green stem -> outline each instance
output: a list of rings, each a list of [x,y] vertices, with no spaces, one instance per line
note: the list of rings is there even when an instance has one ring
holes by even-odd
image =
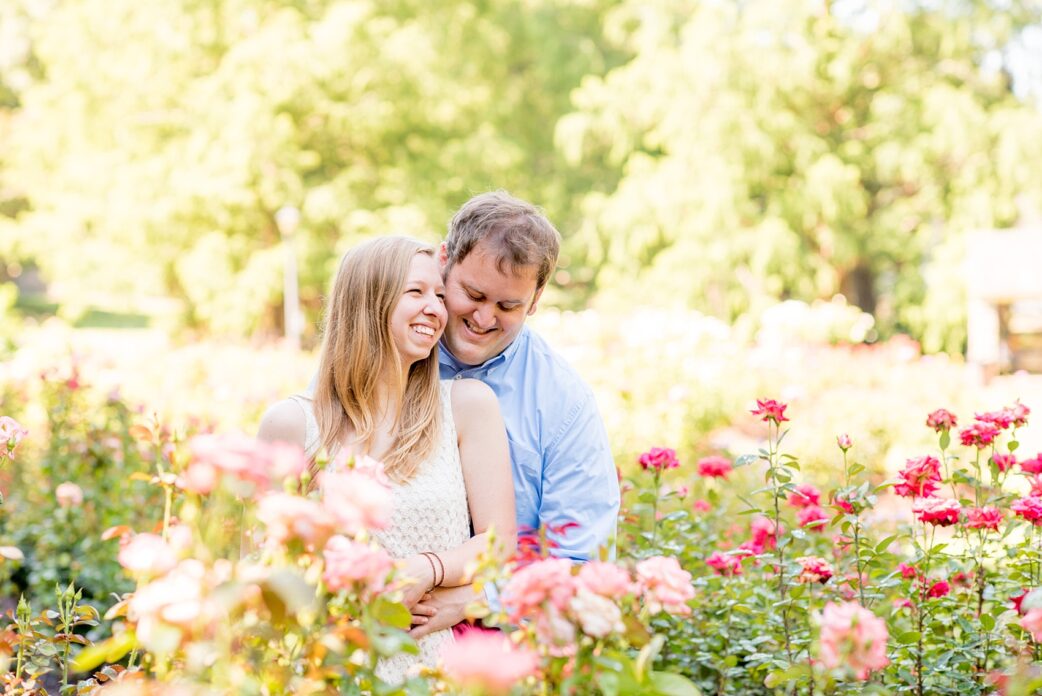
[[[657,528],[658,524],[657,513],[659,498],[659,492],[661,471],[656,469],[654,473],[654,486],[653,493],[654,497],[652,505],[651,524],[651,530],[650,547],[654,554],[657,537]]]

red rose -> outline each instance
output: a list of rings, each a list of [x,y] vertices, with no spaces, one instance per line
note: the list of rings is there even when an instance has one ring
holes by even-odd
[[[784,414],[787,404],[782,403],[772,399],[757,399],[757,408],[750,411],[753,415],[760,416],[764,422],[772,421],[778,424],[789,420]]]

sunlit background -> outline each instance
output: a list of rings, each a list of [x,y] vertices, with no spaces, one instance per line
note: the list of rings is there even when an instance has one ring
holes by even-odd
[[[1038,0],[869,1],[787,0],[373,0],[3,0],[0,9],[0,374],[4,412],[31,420],[38,373],[74,374],[104,395],[117,386],[147,413],[179,421],[193,416],[251,432],[264,405],[304,386],[313,367],[323,295],[338,256],[362,238],[393,232],[438,241],[454,209],[474,193],[500,187],[543,206],[564,236],[563,258],[534,322],[593,384],[621,463],[653,444],[673,446],[690,457],[719,450],[737,454],[749,444],[747,406],[756,395],[787,399],[795,420],[794,445],[811,461],[834,459],[834,434],[847,430],[865,446],[860,455],[880,468],[925,438],[924,414],[941,405],[970,414],[1021,400],[1042,411],[1042,389],[1028,371],[1042,366],[1042,273],[1035,272],[1042,221],[1042,7]]]

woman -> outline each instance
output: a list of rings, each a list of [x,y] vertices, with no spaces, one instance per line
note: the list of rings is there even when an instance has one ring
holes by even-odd
[[[437,345],[447,319],[443,285],[433,247],[405,237],[383,237],[358,245],[342,258],[328,305],[320,365],[312,394],[294,396],[271,407],[262,420],[259,438],[300,444],[311,458],[323,447],[332,457],[346,449],[349,454],[379,459],[392,483],[395,505],[391,525],[373,535],[391,555],[401,560],[405,577],[418,579],[405,590],[405,605],[418,612],[431,611],[416,604],[433,587],[466,585],[466,565],[488,548],[489,530],[495,528],[496,553],[505,559],[516,546],[516,526],[508,444],[496,397],[487,386],[476,380],[439,381]],[[420,661],[433,667],[444,644],[452,640],[451,630],[441,630],[419,639]],[[401,681],[418,658],[405,654],[380,662],[378,674],[388,682]]]

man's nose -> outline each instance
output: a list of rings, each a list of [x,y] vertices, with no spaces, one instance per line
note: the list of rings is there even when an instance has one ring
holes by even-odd
[[[482,330],[491,328],[495,321],[494,312],[486,305],[480,305],[472,314],[474,322]]]

